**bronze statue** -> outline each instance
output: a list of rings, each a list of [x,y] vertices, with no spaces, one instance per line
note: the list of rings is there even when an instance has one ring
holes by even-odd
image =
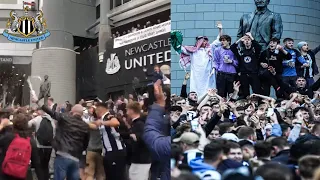
[[[41,83],[40,88],[40,92],[38,97],[38,101],[40,101],[43,97],[44,99],[44,103],[46,106],[48,102],[48,98],[51,96],[50,92],[51,86],[51,82],[47,79],[49,78],[48,75],[45,75],[44,77],[44,81]]]
[[[247,32],[251,32],[251,33],[256,41],[262,46],[262,50],[266,49],[269,43],[271,38],[276,38],[280,40],[283,32],[283,26],[281,16],[280,14],[270,11],[267,7],[270,2],[270,0],[253,0],[255,1],[256,9],[255,11],[249,14],[245,14],[242,16],[240,20],[240,24],[237,36],[238,39],[242,38]]]

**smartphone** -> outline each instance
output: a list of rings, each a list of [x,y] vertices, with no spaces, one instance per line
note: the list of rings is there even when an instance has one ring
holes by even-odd
[[[191,127],[194,132],[198,127],[199,125],[198,119],[194,119],[189,123],[191,123]]]
[[[268,108],[267,112],[266,117],[271,117],[274,113],[274,109],[272,108]]]

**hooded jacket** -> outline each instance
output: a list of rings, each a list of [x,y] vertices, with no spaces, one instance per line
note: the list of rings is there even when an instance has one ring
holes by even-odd
[[[190,161],[190,166],[192,169],[193,174],[197,175],[201,180],[220,180],[221,178],[221,177],[220,173],[216,171],[216,169],[212,166],[203,162],[203,158],[197,158]]]
[[[165,125],[164,120],[165,109],[157,104],[151,106],[145,125],[143,136],[144,141],[146,145],[149,149],[151,153],[154,162],[152,163],[151,172],[151,179],[154,180],[160,176],[162,180],[170,180],[170,165],[171,141],[171,137],[164,135],[163,130]]]

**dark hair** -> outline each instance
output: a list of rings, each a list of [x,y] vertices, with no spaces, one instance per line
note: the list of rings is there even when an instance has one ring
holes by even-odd
[[[306,155],[300,159],[298,164],[299,168],[299,172],[302,177],[308,179],[312,179],[314,173],[320,166],[320,157],[318,156],[310,155]]]
[[[282,137],[276,137],[271,140],[271,144],[272,146],[276,146],[280,148],[281,149],[285,148],[286,146],[290,146],[289,145],[286,139]]]
[[[215,142],[211,142],[211,143],[206,145],[204,148],[204,159],[207,160],[214,162],[218,160],[219,156],[223,154],[223,148],[220,143]]]
[[[182,112],[182,107],[180,106],[171,106],[171,109],[169,110],[173,111],[177,111]]]
[[[267,158],[271,156],[271,153],[272,147],[270,142],[262,141],[258,141],[254,146],[254,148],[256,152],[257,157],[260,158]]]
[[[294,109],[293,110],[293,116],[297,115],[295,114],[298,113],[300,111],[304,111],[308,112],[308,109],[305,107],[298,107]]]
[[[307,141],[303,144],[305,150],[305,154],[318,155],[319,157],[320,153],[320,140],[316,139],[311,140]]]
[[[239,144],[232,141],[227,141],[227,144],[226,142],[225,147],[229,149],[228,152],[229,154],[230,149],[236,149],[240,148],[240,145]]]
[[[290,170],[287,166],[278,163],[272,162],[263,165],[258,168],[254,174],[256,175],[254,176],[260,176],[265,180],[281,180],[292,179],[292,174]]]
[[[230,36],[228,35],[222,35],[221,37],[220,35],[219,41],[225,40],[231,43],[231,39],[232,40]]]
[[[219,134],[222,135],[225,133],[227,133],[228,129],[232,127],[234,125],[231,123],[225,122],[227,123],[222,123],[219,125],[220,131],[219,129]]]
[[[67,102],[65,112],[70,112],[72,108],[72,105],[68,103]]]
[[[277,42],[275,43],[280,44],[280,40],[278,38],[272,37],[274,38],[271,38],[270,42]]]
[[[254,147],[253,143],[247,140],[242,140],[237,143],[239,144],[241,148],[246,147],[254,148]]]
[[[14,116],[12,121],[13,123],[13,130],[14,132],[19,134],[22,137],[28,137],[30,134],[28,125],[28,121],[31,119],[30,116],[29,116],[25,114],[20,113],[15,115]]]
[[[255,135],[255,130],[253,128],[249,127],[241,127],[238,131],[238,138],[241,139],[245,139],[249,138],[249,136]]]
[[[183,154],[183,149],[177,144],[172,143],[171,146],[171,159],[175,159],[176,163],[176,166],[177,164],[180,159],[180,158]]]
[[[289,41],[293,41],[293,42],[295,41],[291,38],[285,38],[283,41],[283,43],[285,43]]]

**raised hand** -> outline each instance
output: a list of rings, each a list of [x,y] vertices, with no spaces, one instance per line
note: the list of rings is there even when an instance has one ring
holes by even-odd
[[[208,92],[208,96],[212,97],[215,96],[216,96],[217,90],[215,89],[209,89]]]
[[[284,49],[283,46],[279,45],[277,45],[277,49],[281,51],[285,50]]]
[[[185,80],[191,79],[190,78],[190,73],[188,71],[185,75]]]
[[[276,71],[274,67],[270,66],[269,65],[268,69],[274,76],[276,73]]]
[[[245,35],[250,37],[252,41],[253,40],[254,40],[253,36],[252,36],[251,32],[247,32]]]
[[[262,128],[260,127],[259,116],[256,114],[255,114],[251,116],[249,120],[254,124],[257,129],[258,129]]]
[[[10,120],[6,118],[1,120],[1,125],[4,127],[8,126],[9,124],[10,126]]]
[[[154,84],[154,95],[156,99],[156,103],[163,107],[165,106],[165,98],[161,85],[161,80],[157,80]]]
[[[222,103],[221,102],[220,107],[218,114],[220,116],[222,116],[224,112],[228,109],[228,107],[226,103]]]
[[[239,92],[240,88],[241,85],[239,81],[235,82],[234,80],[233,85],[233,89],[234,91]]]
[[[223,27],[222,23],[220,22],[222,21],[218,21],[216,24],[216,26],[218,29],[222,29]]]
[[[237,106],[235,105],[236,104],[230,101],[226,104],[230,107],[231,110],[236,110]]]

